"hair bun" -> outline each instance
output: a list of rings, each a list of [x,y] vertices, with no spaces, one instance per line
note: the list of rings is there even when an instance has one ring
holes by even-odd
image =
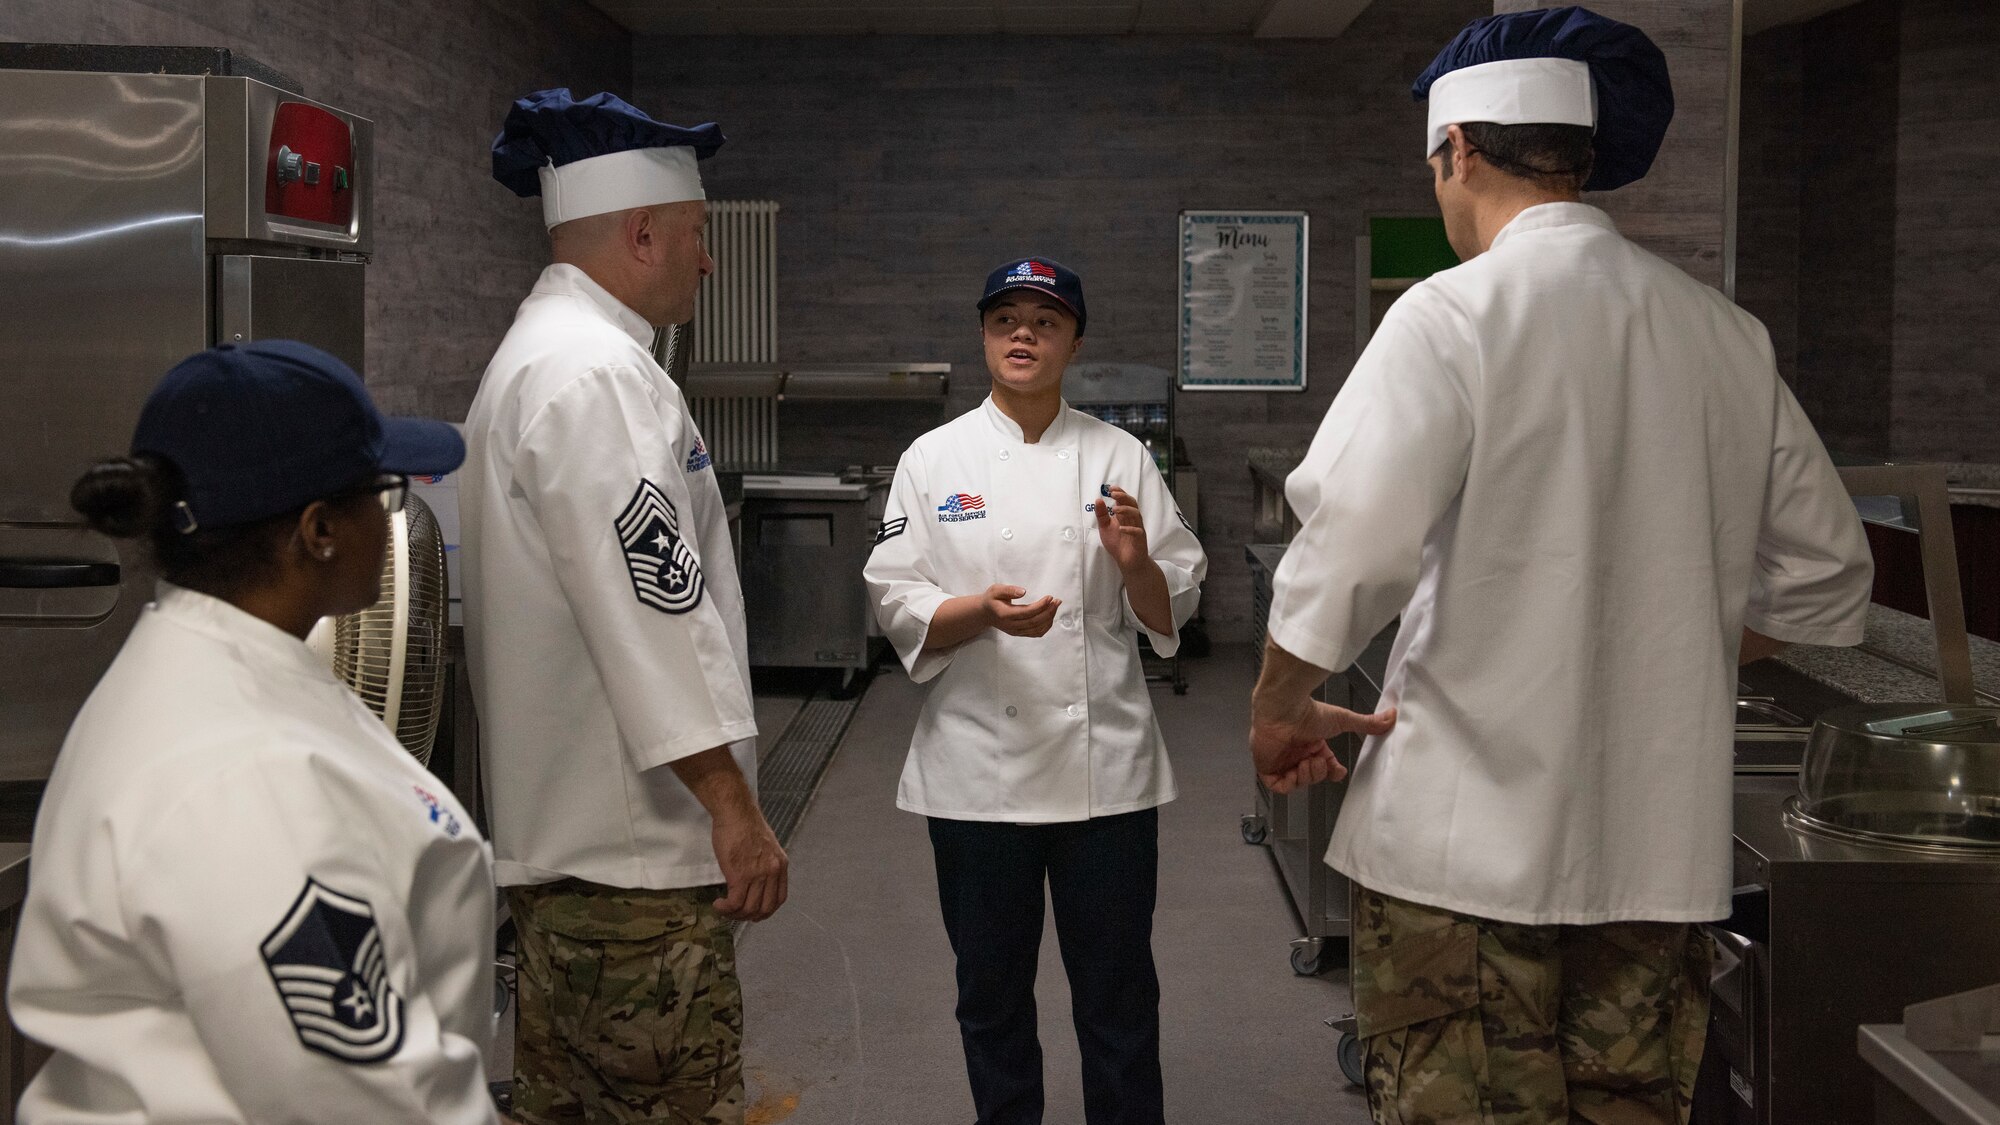
[[[156,459],[144,455],[110,458],[93,465],[73,486],[70,498],[71,504],[93,530],[115,538],[136,538],[154,531],[171,501],[169,495],[171,487],[165,467]]]

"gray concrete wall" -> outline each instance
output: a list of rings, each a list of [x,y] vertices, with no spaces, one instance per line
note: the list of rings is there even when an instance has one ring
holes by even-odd
[[[2000,276],[1991,249],[2000,243],[2000,197],[1977,171],[1982,157],[2000,147],[2000,81],[1989,62],[2000,50],[2000,6],[1985,0],[1868,0],[1800,26],[1763,33],[1745,43],[1742,275],[1738,299],[1772,328],[1784,367],[1788,328],[1796,363],[1787,373],[1829,445],[1846,452],[1903,460],[2000,462]]]
[[[375,256],[368,278],[368,382],[384,408],[462,419],[480,373],[545,259],[547,248],[537,203],[517,199],[490,179],[489,145],[510,100],[531,89],[568,84],[583,92],[630,90],[631,36],[582,0],[449,0],[307,4],[293,0],[7,0],[0,4],[0,41],[218,46],[247,54],[301,81],[308,95],[369,118],[376,124]]]
[[[926,427],[979,401],[987,386],[972,306],[985,273],[1006,258],[1037,252],[1068,263],[1085,277],[1091,317],[1083,357],[1174,367],[1178,211],[1193,208],[1306,209],[1312,217],[1307,393],[1182,393],[1177,400],[1182,435],[1202,475],[1202,530],[1212,561],[1205,605],[1212,631],[1228,640],[1248,637],[1249,585],[1242,552],[1251,524],[1247,447],[1307,442],[1354,359],[1354,244],[1369,214],[1435,213],[1423,150],[1423,114],[1406,93],[1409,81],[1462,24],[1490,9],[1482,0],[1400,0],[1375,4],[1339,39],[1320,43],[1182,37],[639,39],[634,82],[642,105],[675,121],[720,120],[731,142],[705,169],[711,198],[779,201],[779,355],[796,361],[946,360],[954,365],[954,395],[945,410],[811,412],[787,406],[782,435],[786,458],[882,461]]]
[[[1854,455],[1890,456],[1889,424],[1892,404],[1893,295],[1896,257],[1897,0],[1867,0],[1804,26],[1800,180],[1798,395],[1831,448]]]
[[[1802,56],[1804,37],[1801,27],[1791,26],[1765,32],[1745,40],[1743,57],[1738,212],[1737,303],[1761,319],[1770,332],[1778,367],[1786,382],[1796,384],[1799,341],[1800,164],[1804,157]]]
[[[2000,6],[1991,0],[1901,0],[1898,142],[1895,159],[1894,368],[1893,452],[1901,459],[2000,462],[2000,238],[2000,186],[1982,171],[2000,151]]]

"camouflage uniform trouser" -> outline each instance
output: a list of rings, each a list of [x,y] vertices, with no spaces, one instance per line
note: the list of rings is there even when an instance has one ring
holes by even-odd
[[[1411,903],[1356,887],[1353,982],[1358,1033],[1366,1045],[1367,1098],[1377,1125],[1671,1125],[1686,1122],[1706,1035],[1712,943],[1699,925],[1634,921],[1586,926],[1508,924]]]
[[[570,1125],[578,1122],[669,1125],[741,1125],[745,1116],[741,1052],[742,1000],[730,927],[711,907],[721,888],[662,891],[617,888],[568,879],[548,884],[509,887],[506,894],[520,935],[513,1114],[528,1125]]]

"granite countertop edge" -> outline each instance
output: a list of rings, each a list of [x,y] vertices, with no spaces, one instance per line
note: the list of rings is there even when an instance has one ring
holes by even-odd
[[[1920,673],[1861,649],[1799,645],[1790,647],[1773,659],[1828,687],[1866,703],[1915,702],[1939,699],[1939,687],[1934,673]],[[1926,669],[1935,669],[1935,640],[1930,621],[1879,605],[1869,606],[1864,645]],[[2000,643],[1972,635],[1969,644],[1975,688],[1990,695],[2000,695]]]

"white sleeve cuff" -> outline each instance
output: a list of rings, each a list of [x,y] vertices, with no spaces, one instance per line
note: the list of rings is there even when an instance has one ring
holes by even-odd
[[[913,682],[923,683],[935,678],[951,663],[956,648],[926,651],[924,646],[932,620],[939,607],[950,598],[940,590],[926,595],[911,598],[898,608],[888,630],[900,660]]]
[[[1849,647],[1860,644],[1865,638],[1865,620],[1834,625],[1806,625],[1790,623],[1753,612],[1746,615],[1744,623],[1746,627],[1760,634],[1783,643],[1838,647]]]
[[[1337,642],[1313,633],[1293,622],[1273,616],[1268,624],[1269,641],[1293,656],[1307,663],[1334,673],[1342,671],[1353,662],[1351,658],[1344,658]]]

